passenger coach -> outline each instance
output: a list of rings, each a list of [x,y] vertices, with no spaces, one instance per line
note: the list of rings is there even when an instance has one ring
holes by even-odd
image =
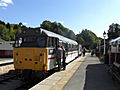
[[[109,61],[110,71],[112,74],[113,75],[120,81],[120,37],[117,38],[110,41],[109,54]]]
[[[112,40],[111,40],[109,44],[110,45],[109,52],[109,64],[114,64],[112,63],[119,64],[120,66],[120,37],[117,38]]]

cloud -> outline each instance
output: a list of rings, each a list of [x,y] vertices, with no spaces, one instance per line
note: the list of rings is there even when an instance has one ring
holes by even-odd
[[[2,7],[6,7],[11,4],[13,4],[13,1],[11,0],[0,0],[0,6]]]

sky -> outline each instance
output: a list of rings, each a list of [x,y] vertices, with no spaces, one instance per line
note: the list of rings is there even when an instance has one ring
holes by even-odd
[[[106,31],[106,34],[109,28],[109,25],[113,24],[111,23],[116,23],[120,24],[120,0],[0,0],[0,20],[1,20],[7,23],[7,22],[12,23],[17,23],[21,22],[25,25],[27,26],[34,27],[40,26],[40,25],[44,20],[48,20],[54,22],[54,21],[59,22],[71,30],[76,34],[80,33],[83,29],[87,29],[92,31],[93,32],[99,37],[103,37],[103,32]]]

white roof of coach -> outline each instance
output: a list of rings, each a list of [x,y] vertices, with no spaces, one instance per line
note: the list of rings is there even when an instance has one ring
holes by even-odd
[[[64,42],[71,44],[77,45],[77,42],[73,40],[67,38],[58,34],[48,31],[44,29],[41,29],[45,34],[51,37],[55,37]]]

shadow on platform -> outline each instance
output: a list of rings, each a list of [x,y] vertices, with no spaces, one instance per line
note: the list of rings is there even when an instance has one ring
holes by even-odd
[[[86,69],[86,76],[84,88],[83,90],[120,90],[119,87],[118,82],[113,80],[111,76],[108,74],[104,64],[91,64],[87,66]]]

